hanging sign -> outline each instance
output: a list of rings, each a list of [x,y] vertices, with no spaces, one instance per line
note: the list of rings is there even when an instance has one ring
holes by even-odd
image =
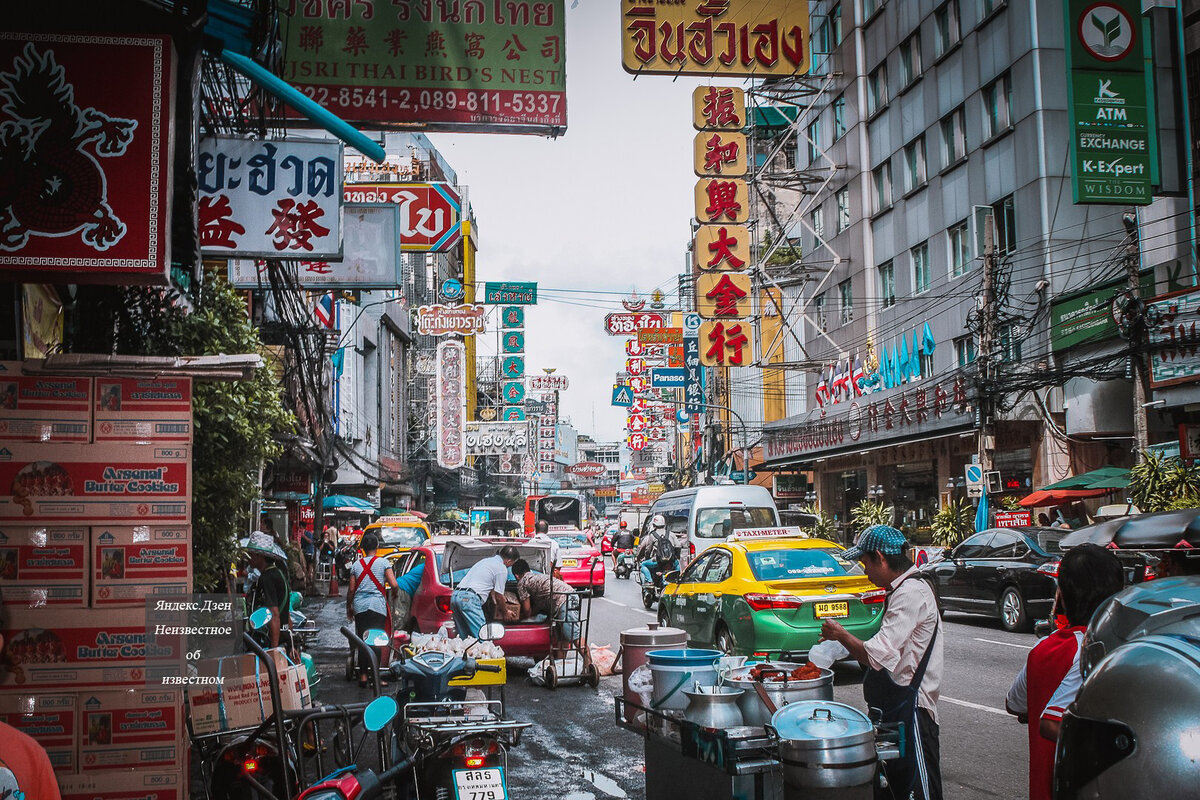
[[[695,189],[695,201],[694,216],[700,224],[745,223],[749,218],[749,195],[746,181],[739,179],[721,179],[702,179],[697,182]]]
[[[522,421],[526,420],[526,413],[525,409],[519,406],[510,406],[503,409],[502,419],[505,421]]]
[[[701,177],[743,177],[747,171],[746,135],[740,133],[709,131],[702,131],[696,134],[694,141],[694,173]]]
[[[502,350],[506,353],[522,353],[524,350],[525,339],[524,332],[519,330],[511,330],[505,332],[502,337]]]
[[[450,469],[457,469],[465,464],[466,451],[464,442],[466,385],[466,348],[460,341],[444,341],[437,346],[437,367],[435,379],[436,418],[437,432],[437,461],[440,466]]]
[[[700,86],[693,90],[693,126],[698,130],[742,131],[746,126],[745,91],[739,87]]]
[[[583,477],[600,477],[606,474],[608,469],[603,463],[595,462],[580,462],[567,467],[566,471],[571,474]]]
[[[199,239],[203,255],[340,260],[342,256],[343,146],[336,140],[251,140],[235,137],[220,136],[201,138],[197,155],[197,178],[199,186]]]
[[[524,401],[526,394],[525,386],[520,380],[515,381],[506,381],[503,385],[502,391],[505,403],[512,405],[518,404]]]
[[[506,379],[516,379],[523,378],[525,374],[525,359],[521,356],[513,355],[505,358],[502,363],[502,377]]]
[[[563,375],[552,374],[544,375],[529,376],[527,379],[529,391],[564,391],[568,389],[569,383],[567,376]]]
[[[520,306],[507,306],[501,309],[501,327],[507,329],[519,329],[524,328],[525,314],[524,308]]]
[[[464,438],[467,454],[475,456],[492,456],[504,454],[519,455],[528,452],[529,442],[529,425],[522,421],[493,421],[489,422],[473,421],[466,423]]]
[[[699,275],[696,280],[696,307],[701,316],[706,318],[733,319],[749,317],[752,313],[751,298],[751,278],[748,273],[736,272],[723,272]]]
[[[674,344],[681,344],[683,339],[683,328],[662,328],[660,329],[643,329],[638,331],[637,338],[637,343],[642,346],[649,345]]]
[[[620,336],[627,336],[634,335],[640,330],[646,328],[667,328],[667,319],[665,314],[650,312],[639,312],[637,313],[611,313],[605,316],[605,330],[609,335]]]
[[[701,326],[699,339],[701,364],[705,366],[749,366],[754,360],[753,331],[749,323],[730,321],[708,321]]]
[[[345,203],[394,205],[398,210],[400,250],[407,252],[444,252],[453,249],[461,238],[461,198],[450,185],[442,183],[395,183],[391,184],[349,184],[344,188]],[[365,243],[378,248],[381,242]]]
[[[417,313],[418,332],[422,335],[441,336],[453,334],[468,336],[484,332],[486,328],[485,309],[483,305],[469,304],[451,306],[439,304],[418,307]]]
[[[443,299],[454,302],[462,300],[465,295],[465,288],[463,282],[454,278],[444,280],[440,288],[440,292]]]
[[[747,268],[750,260],[750,238],[749,229],[742,225],[700,225],[697,229],[693,245],[693,261],[701,270],[741,270]]]
[[[490,304],[521,305],[535,305],[537,301],[537,283],[517,283],[511,282],[499,283],[485,282],[484,302]]]

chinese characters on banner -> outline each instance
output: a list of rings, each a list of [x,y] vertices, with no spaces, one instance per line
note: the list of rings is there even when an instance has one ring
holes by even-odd
[[[199,190],[199,241],[204,255],[300,259],[341,259],[343,251],[342,235],[343,155],[340,141],[252,140],[230,137],[206,137],[200,141],[197,163]]]
[[[466,383],[466,348],[461,341],[445,341],[438,345],[435,377],[437,436],[437,461],[443,468],[454,469],[464,466],[466,458],[465,433]]]
[[[693,75],[773,77],[806,74],[809,68],[809,13],[807,0],[711,0],[707,2],[667,3],[650,0],[622,0],[622,60],[624,69],[633,74]]]
[[[290,18],[284,25],[287,69],[283,78],[340,118],[369,126],[419,122],[424,130],[445,131],[531,133],[555,136],[566,128],[565,53],[565,17],[563,0],[532,2],[501,2],[497,0],[393,0],[385,2],[294,0],[286,4]]]

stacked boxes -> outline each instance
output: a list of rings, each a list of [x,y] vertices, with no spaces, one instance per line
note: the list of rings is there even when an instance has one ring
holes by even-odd
[[[187,794],[183,691],[178,688],[156,688],[157,668],[148,657],[181,658],[181,640],[159,637],[147,644],[146,600],[191,593],[193,558],[191,536],[192,385],[189,378],[78,377],[21,374],[21,363],[0,362],[0,597],[5,602],[0,624],[5,646],[0,654],[0,718],[36,738],[49,751],[64,800],[137,798],[141,800],[182,800]]]
[[[200,677],[220,677],[219,683],[206,684],[188,691],[189,716],[194,734],[203,735],[256,726],[273,712],[267,666],[254,654],[245,654],[201,661],[197,666]],[[312,706],[307,673],[302,665],[291,664],[281,649],[268,650],[278,676],[281,703],[284,710],[297,710]]]

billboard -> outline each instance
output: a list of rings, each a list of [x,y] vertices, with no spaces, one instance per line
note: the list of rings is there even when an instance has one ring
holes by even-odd
[[[519,305],[532,305],[537,303],[537,283],[533,282],[486,282],[484,302],[490,304]]]
[[[485,308],[481,305],[474,304],[449,305],[435,304],[422,306],[417,309],[418,332],[422,335],[441,336],[454,334],[464,336],[485,332],[486,326]]]
[[[444,341],[438,345],[435,384],[437,437],[437,461],[440,466],[450,469],[455,469],[464,466],[466,457],[465,434],[466,368],[466,348],[460,341]]]
[[[0,202],[0,268],[8,281],[23,275],[54,283],[53,273],[69,274],[69,283],[166,283],[170,259],[173,144],[174,56],[169,37],[148,35],[60,34],[0,32],[0,129],[4,146],[4,195]]]
[[[481,0],[393,0],[389,3],[292,0],[285,4],[285,80],[337,116],[367,128],[419,124],[424,131],[498,132],[558,135],[566,130],[565,56],[565,16],[563,0],[535,2],[485,2]]]
[[[343,148],[339,141],[255,140],[223,136],[202,138],[198,147],[197,172],[199,187],[199,240],[204,256],[246,256],[268,258],[342,259],[342,236]]]
[[[389,204],[398,207],[400,250],[418,252],[444,252],[452,249],[461,237],[461,198],[448,184],[393,183],[389,184],[352,184],[345,187],[344,195],[346,203],[363,204]]]
[[[529,451],[529,424],[525,421],[471,421],[466,423],[465,434],[465,443],[467,454],[472,456],[523,455]]]

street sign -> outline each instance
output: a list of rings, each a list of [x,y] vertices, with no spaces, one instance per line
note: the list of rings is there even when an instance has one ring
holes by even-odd
[[[965,468],[965,477],[967,486],[982,486],[984,481],[982,465],[974,464],[968,464]]]
[[[485,282],[484,302],[490,304],[521,305],[534,305],[537,301],[537,282],[507,282],[499,283]]]
[[[688,377],[688,373],[686,368],[656,368],[651,371],[650,378],[650,385],[654,388],[683,388],[687,385]]]
[[[748,480],[745,476],[743,470],[734,470],[729,473],[729,478],[736,483],[740,483],[754,480],[758,474],[755,470],[750,470]]]

